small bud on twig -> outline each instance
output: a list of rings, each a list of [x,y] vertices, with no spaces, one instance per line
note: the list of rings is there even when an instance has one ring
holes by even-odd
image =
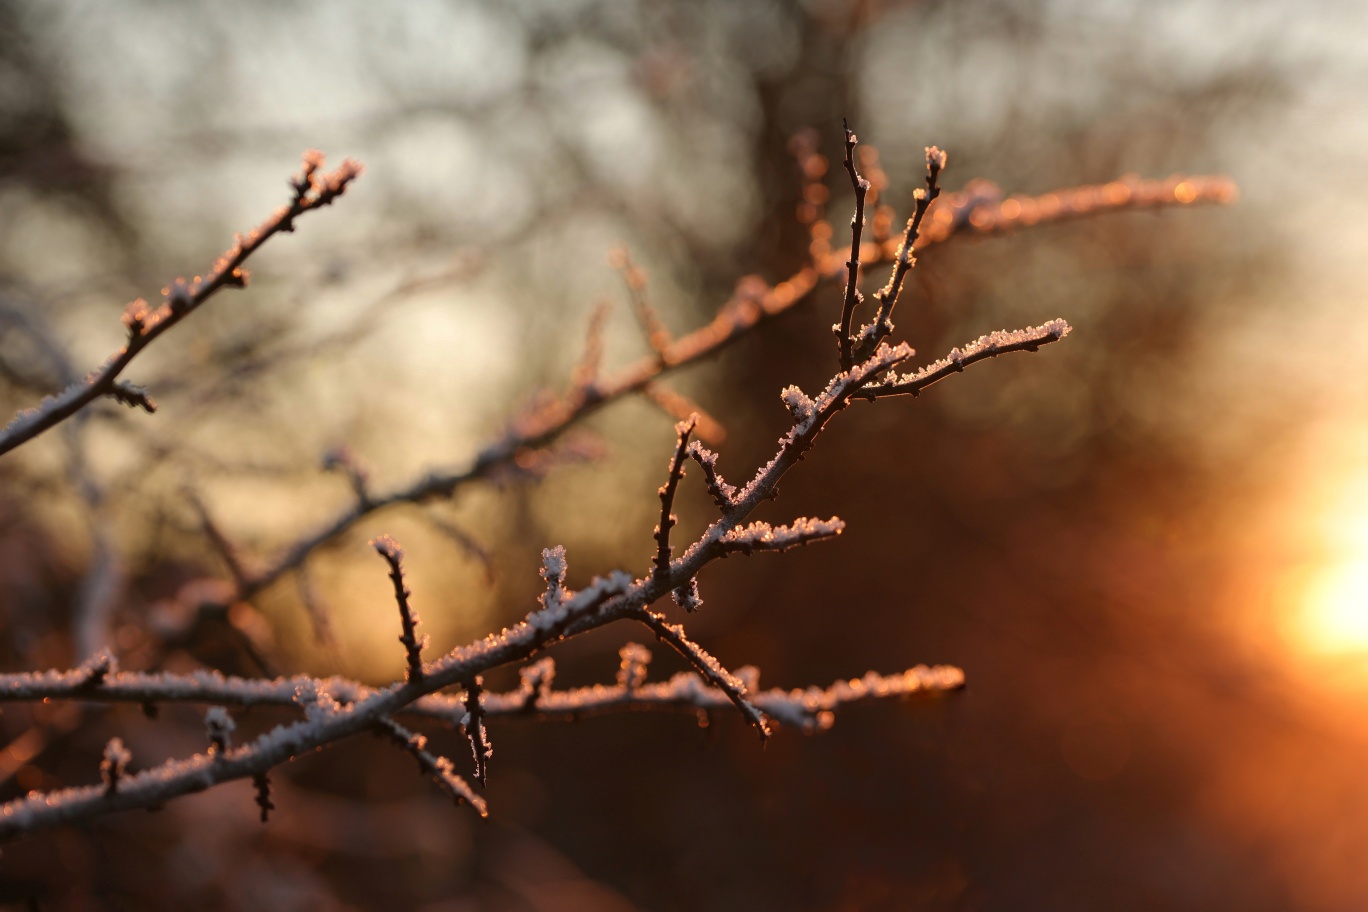
[[[221,758],[231,747],[231,736],[236,727],[234,720],[226,708],[222,706],[213,706],[208,709],[205,715],[205,724],[211,743],[211,753],[217,758]]]
[[[102,780],[105,786],[105,793],[111,795],[116,792],[119,781],[125,776],[127,764],[131,761],[131,753],[120,738],[116,737],[107,742],[100,767]]]

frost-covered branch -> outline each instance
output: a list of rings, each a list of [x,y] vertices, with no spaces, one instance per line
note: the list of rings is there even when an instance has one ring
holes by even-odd
[[[162,302],[156,308],[141,299],[131,302],[122,318],[127,332],[127,343],[85,378],[17,415],[0,431],[0,456],[74,415],[96,399],[108,395],[124,404],[155,411],[155,404],[144,389],[118,380],[123,371],[146,347],[225,287],[245,288],[249,276],[242,264],[263,244],[277,233],[294,231],[294,220],[304,213],[327,206],[344,193],[351,182],[361,173],[361,165],[347,158],[336,171],[322,173],[323,155],[316,151],[305,152],[301,173],[289,183],[293,192],[291,200],[250,233],[238,236],[234,244],[214,263],[208,273],[188,281],[179,277],[162,290]]]
[[[647,624],[662,640],[685,656],[713,686],[720,688],[763,735],[768,730],[761,711],[746,698],[746,685],[649,607],[656,600],[695,579],[703,567],[727,553],[725,538],[763,502],[831,419],[863,387],[912,355],[902,344],[895,348],[882,345],[870,360],[836,376],[814,403],[814,412],[799,420],[782,439],[780,450],[738,495],[731,514],[713,523],[664,573],[653,572],[638,580],[617,570],[576,592],[564,588],[564,552],[546,551],[544,572],[549,588],[540,606],[519,623],[425,665],[421,678],[411,678],[370,692],[349,703],[309,678],[296,687],[294,698],[306,714],[304,719],[278,727],[230,751],[166,762],[128,777],[116,793],[83,786],[30,796],[0,807],[0,840],[22,833],[128,809],[151,806],[230,780],[256,777],[299,754],[329,745],[373,727],[430,694],[451,686],[466,686],[491,669],[524,661],[553,643],[625,619]],[[82,673],[90,693],[93,673]],[[107,667],[98,681],[110,675]]]
[[[1064,337],[1070,329],[1061,319],[1026,330],[992,333],[919,370],[899,375],[915,354],[907,344],[888,345],[892,310],[916,246],[935,238],[936,198],[944,155],[933,147],[927,150],[927,185],[892,256],[893,267],[873,323],[842,338],[842,369],[813,397],[790,385],[780,395],[793,420],[772,458],[738,489],[717,475],[716,454],[689,440],[697,421],[682,422],[660,494],[661,512],[653,563],[639,578],[619,569],[592,578],[578,590],[567,585],[568,565],[563,547],[545,548],[542,555],[543,594],[521,621],[424,664],[396,544],[379,538],[375,547],[388,562],[401,617],[407,674],[384,687],[368,687],[347,679],[300,676],[263,681],[212,674],[156,675],[121,673],[107,656],[71,672],[0,676],[0,701],[51,699],[88,702],[209,703],[207,752],[129,773],[127,749],[116,740],[107,749],[99,784],[30,794],[0,807],[0,839],[128,809],[146,808],[238,778],[253,781],[263,817],[271,807],[268,773],[291,759],[363,732],[381,732],[416,758],[421,768],[454,796],[484,810],[484,803],[447,759],[430,753],[424,738],[396,720],[429,719],[463,729],[471,741],[476,779],[485,782],[491,751],[486,722],[493,717],[572,718],[623,709],[683,709],[706,712],[730,704],[766,738],[772,721],[814,731],[826,727],[842,704],[960,688],[965,677],[957,668],[918,666],[898,676],[869,675],[822,690],[760,691],[754,668],[729,669],[652,606],[669,595],[688,612],[700,607],[699,574],[732,552],[779,551],[841,534],[843,521],[802,518],[778,528],[752,518],[836,416],[853,401],[916,394],[944,377],[999,354],[1036,349]],[[374,495],[362,481],[353,507],[259,574],[238,580],[235,597],[246,598],[304,562],[312,551],[376,510],[450,495],[460,484],[488,475],[548,443],[604,402],[644,389],[666,371],[709,353],[803,297],[831,269],[815,261],[790,282],[769,286],[757,280],[740,283],[735,300],[712,324],[676,341],[658,336],[654,355],[607,379],[598,375],[597,331],[570,393],[515,420],[503,438],[461,473],[434,475],[386,495]],[[637,645],[623,650],[615,684],[556,691],[553,663],[541,653],[565,640],[622,621],[643,624],[695,669],[662,682],[647,682],[648,651]],[[698,462],[720,515],[679,555],[669,536],[676,519],[671,512],[687,456]],[[236,745],[231,709],[255,705],[289,706],[290,720]],[[858,267],[883,257],[883,230],[875,230],[872,253],[857,239],[847,262],[847,278],[857,277]],[[521,685],[505,693],[485,692],[484,675],[506,666],[521,666]],[[975,230],[975,203],[956,200],[947,200],[952,222],[966,211],[965,231]],[[847,134],[847,157],[858,194],[861,179],[853,163],[854,134]],[[1194,202],[1200,190],[1171,192],[1177,202]],[[129,330],[137,338],[147,323],[139,316]],[[843,325],[848,323],[849,295],[842,305]]]
[[[699,441],[689,443],[686,453],[700,465],[704,475],[707,489],[717,507],[725,513],[733,508],[737,489],[726,482],[717,470],[717,454],[703,446]]]
[[[754,275],[743,278],[710,322],[611,374],[594,378],[592,396],[571,395],[546,403],[509,427],[465,466],[440,468],[389,491],[350,504],[307,535],[282,548],[273,561],[246,581],[237,594],[242,600],[253,597],[285,575],[295,571],[320,548],[337,540],[362,520],[392,508],[447,499],[467,485],[491,477],[523,455],[546,447],[601,408],[634,394],[649,393],[663,376],[710,356],[808,299],[822,281],[848,273],[845,258],[818,257],[791,275],[771,284]],[[1062,189],[1037,196],[1004,196],[996,186],[984,181],[971,182],[963,191],[943,194],[928,210],[911,247],[917,252],[959,236],[998,234],[1112,211],[1229,203],[1238,195],[1234,184],[1227,178],[1215,176],[1177,176],[1162,180],[1123,179],[1109,184]],[[862,269],[894,261],[904,236],[883,242],[862,242],[859,254]],[[699,437],[714,439],[715,426],[699,425]],[[676,411],[671,416],[678,420],[686,416]]]
[[[986,334],[961,348],[955,348],[945,357],[915,371],[897,376],[891,374],[861,390],[859,396],[870,400],[892,396],[905,395],[915,396],[931,385],[977,362],[1012,352],[1034,352],[1042,346],[1062,339],[1072,330],[1066,321],[1057,319],[1037,327],[1015,330],[1004,330]]]
[[[711,686],[716,688],[726,695],[744,717],[758,732],[762,742],[768,739],[770,731],[763,714],[748,697],[749,689],[745,682],[722,666],[720,662],[701,647],[688,638],[682,626],[670,624],[663,615],[643,609],[633,615],[651,629],[660,640],[668,645],[695,668],[698,675]]]
[[[385,719],[376,724],[378,730],[416,759],[422,773],[433,779],[455,800],[456,804],[469,803],[482,818],[488,816],[487,804],[455,770],[453,764],[448,758],[430,753],[426,748],[427,740],[424,735],[410,731],[392,720]]]
[[[70,701],[97,704],[128,704],[154,708],[164,704],[196,704],[243,709],[273,707],[298,709],[297,694],[302,686],[327,693],[342,704],[353,703],[374,694],[376,689],[347,678],[296,676],[268,680],[226,676],[210,670],[185,674],[122,672],[111,674],[99,689],[82,688],[78,672],[51,672],[0,675],[0,703]],[[554,661],[547,656],[520,669],[521,684],[511,691],[482,693],[482,712],[486,719],[573,720],[618,712],[720,710],[735,706],[725,693],[704,683],[694,672],[681,672],[664,681],[646,682],[645,675],[651,652],[637,643],[624,647],[616,683],[554,690]],[[870,673],[857,690],[851,682],[840,681],[826,688],[751,690],[747,699],[773,720],[805,730],[829,727],[833,719],[820,720],[819,715],[849,704],[920,693],[953,690],[963,686],[963,671],[949,666],[920,666],[887,676]],[[415,700],[398,714],[402,717],[439,723],[459,729],[467,713],[464,694],[433,693]],[[743,667],[735,675],[743,680],[754,680],[754,671]]]

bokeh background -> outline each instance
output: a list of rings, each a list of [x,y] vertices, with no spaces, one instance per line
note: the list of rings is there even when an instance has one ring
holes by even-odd
[[[224,295],[147,353],[131,372],[161,403],[156,417],[106,406],[0,460],[0,650],[6,671],[69,666],[83,660],[79,606],[103,605],[125,664],[260,673],[241,645],[244,625],[269,646],[275,667],[388,681],[403,670],[387,579],[365,540],[386,531],[406,543],[411,586],[435,648],[448,648],[518,618],[534,604],[540,549],[565,544],[573,583],[615,567],[644,569],[673,422],[644,401],[619,402],[587,423],[590,459],[374,518],[228,620],[168,649],[148,648],[186,584],[226,573],[187,505],[193,491],[249,560],[261,560],[348,502],[346,481],[320,467],[328,449],[345,443],[382,488],[472,458],[538,390],[563,389],[596,301],[617,302],[606,340],[610,367],[646,353],[609,253],[622,244],[649,277],[649,295],[676,333],[706,322],[745,274],[777,282],[807,256],[791,136],[812,129],[823,154],[837,157],[843,116],[879,151],[891,201],[905,213],[928,143],[950,152],[949,189],[981,177],[1026,194],[1133,174],[1228,173],[1242,188],[1235,207],[1127,213],[937,246],[922,257],[900,307],[899,333],[930,359],[984,331],[1066,317],[1076,329],[1064,345],[983,365],[924,396],[843,413],[764,518],[839,514],[850,526],[834,544],[710,569],[692,633],[728,665],[758,664],[764,685],[798,686],[929,662],[965,667],[969,689],[945,699],[848,709],[822,736],[783,731],[763,749],[737,719],[633,715],[562,724],[496,724],[490,822],[451,806],[386,744],[349,741],[278,773],[275,817],[263,828],[245,784],[9,846],[0,858],[0,905],[39,909],[812,910],[1364,909],[1368,892],[1368,331],[1363,288],[1368,261],[1368,11],[1354,2],[1157,2],[548,0],[218,4],[134,1],[0,4],[0,399],[9,414],[96,364],[120,342],[123,303],[197,270],[280,203],[303,148],[364,160],[367,174],[344,199],[260,253],[249,290]],[[674,380],[727,428],[721,456],[734,479],[768,457],[787,420],[776,393],[789,383],[817,389],[836,367],[830,332],[840,293],[827,284],[796,309]],[[0,718],[0,797],[95,779],[101,746],[121,733],[141,766],[204,749],[195,711],[10,706]],[[557,648],[560,684],[610,680],[628,631],[606,631]],[[682,534],[701,530],[711,509],[692,476],[681,494]],[[843,173],[828,173],[837,245],[851,200]],[[301,599],[327,606],[336,640],[319,646]],[[462,761],[460,735],[434,734]]]

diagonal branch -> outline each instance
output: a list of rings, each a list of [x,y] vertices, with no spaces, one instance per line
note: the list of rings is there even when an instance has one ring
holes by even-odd
[[[383,719],[377,722],[376,728],[394,743],[412,755],[417,761],[421,771],[433,779],[455,800],[456,804],[469,803],[481,817],[488,817],[487,804],[455,770],[450,760],[443,756],[434,755],[426,749],[427,739],[423,734],[413,732],[390,719]]]
[[[869,400],[900,395],[918,396],[924,389],[972,364],[1003,354],[1026,351],[1033,352],[1042,346],[1063,339],[1072,329],[1065,320],[1057,319],[1040,326],[1010,331],[999,331],[985,335],[961,348],[955,348],[944,358],[915,371],[897,377],[890,375],[879,382],[865,387],[856,395]]]
[[[671,334],[646,295],[647,282],[645,273],[632,261],[626,247],[620,247],[610,256],[610,265],[621,273],[625,285],[632,300],[633,310],[650,349],[663,361],[673,340]]]
[[[163,303],[155,309],[139,299],[130,305],[123,318],[129,335],[125,346],[83,379],[55,395],[45,398],[37,407],[19,412],[0,432],[0,456],[67,419],[98,398],[109,394],[126,404],[140,405],[150,411],[155,407],[145,391],[117,381],[120,375],[141,351],[225,287],[245,287],[248,275],[241,265],[274,234],[294,231],[294,220],[302,214],[331,204],[361,172],[361,165],[349,159],[331,173],[319,174],[324,159],[320,152],[305,152],[302,171],[291,183],[293,194],[291,201],[250,233],[238,236],[236,242],[214,264],[206,275],[189,282],[178,278],[163,290]]]
[[[705,447],[699,441],[694,441],[687,447],[687,452],[700,466],[704,474],[706,487],[715,504],[724,515],[734,507],[734,501],[737,489],[726,482],[718,472],[716,467],[718,455]]]
[[[725,694],[746,720],[755,727],[762,742],[766,741],[770,735],[770,730],[763,714],[748,697],[748,688],[742,680],[730,672],[700,646],[688,638],[682,626],[669,624],[664,616],[643,608],[631,615],[652,630],[660,640],[668,645],[693,666],[702,679]]]

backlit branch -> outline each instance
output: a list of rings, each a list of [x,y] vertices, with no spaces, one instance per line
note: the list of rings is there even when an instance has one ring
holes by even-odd
[[[661,353],[648,356],[609,375],[596,377],[593,397],[570,396],[544,404],[488,446],[467,466],[439,469],[367,501],[348,506],[306,536],[283,548],[272,563],[245,582],[237,596],[247,600],[303,564],[316,550],[331,543],[372,514],[403,505],[421,504],[448,498],[470,483],[491,477],[523,454],[544,447],[602,407],[642,391],[665,375],[714,354],[770,320],[807,300],[822,280],[846,273],[845,259],[830,255],[817,258],[786,278],[771,285],[754,275],[742,279],[711,322],[670,342]],[[964,235],[991,235],[1114,211],[1231,203],[1238,193],[1229,178],[1204,176],[1177,176],[1163,180],[1126,179],[1103,185],[1064,189],[1036,196],[1004,196],[990,182],[974,182],[963,191],[944,194],[929,208],[912,246],[917,251]],[[904,236],[885,243],[862,242],[860,254],[862,269],[894,260]]]
[[[426,748],[427,740],[424,735],[410,731],[392,720],[385,719],[376,724],[378,730],[416,759],[423,774],[431,778],[459,804],[468,803],[483,817],[488,816],[487,804],[456,771],[448,758],[430,753]]]
[[[653,631],[659,640],[667,644],[689,663],[707,684],[721,691],[729,699],[742,715],[757,731],[762,742],[768,739],[771,732],[762,712],[748,697],[748,687],[740,678],[730,672],[700,646],[688,638],[682,626],[670,624],[663,615],[642,608],[635,616]]]
[[[305,685],[327,693],[342,704],[351,704],[373,695],[377,690],[350,679],[300,676],[264,680],[227,676],[207,670],[187,674],[116,672],[97,690],[82,689],[69,672],[0,674],[0,703],[59,701],[156,707],[165,704],[217,705],[244,709],[270,707],[297,709],[296,693]],[[649,651],[634,643],[632,658],[623,657],[617,683],[553,690],[555,662],[548,656],[520,669],[521,683],[514,691],[482,693],[482,713],[487,719],[504,718],[543,721],[566,721],[619,712],[721,710],[735,705],[725,693],[712,687],[691,672],[682,672],[665,681],[646,683],[644,677]],[[825,688],[752,690],[747,699],[773,720],[805,730],[829,727],[832,720],[818,717],[852,703],[958,689],[965,682],[962,670],[948,666],[920,666],[887,676],[870,673],[857,690],[846,680]],[[437,722],[456,730],[466,717],[464,696],[435,693],[416,699],[399,713],[402,717]],[[736,676],[745,678],[749,672],[739,668]]]
[[[0,676],[0,701],[58,699],[86,702],[207,703],[210,746],[202,753],[130,774],[126,748],[111,742],[98,784],[31,794],[0,806],[0,839],[135,808],[146,808],[235,779],[251,779],[263,814],[270,808],[267,774],[277,766],[365,731],[381,731],[415,757],[424,771],[458,798],[485,808],[448,759],[429,753],[424,739],[396,721],[402,717],[427,718],[463,728],[472,743],[476,778],[484,782],[491,753],[485,723],[496,715],[567,719],[623,709],[680,709],[705,712],[730,704],[766,738],[772,721],[811,730],[825,728],[842,704],[959,688],[965,679],[957,668],[918,666],[899,676],[869,675],[821,690],[758,691],[758,672],[749,667],[732,672],[652,606],[668,595],[689,612],[700,606],[698,578],[709,565],[733,552],[776,551],[837,536],[845,526],[840,519],[800,519],[778,528],[752,518],[837,415],[853,401],[916,394],[944,377],[999,354],[1036,349],[1066,336],[1070,327],[1060,319],[1026,330],[991,333],[926,367],[899,375],[914,356],[910,346],[883,341],[892,328],[891,311],[917,245],[930,230],[943,155],[929,148],[927,185],[902,237],[873,323],[847,337],[841,369],[816,396],[790,385],[780,395],[793,420],[773,456],[738,490],[717,476],[715,454],[689,441],[695,422],[682,422],[663,487],[653,563],[640,578],[616,569],[571,589],[564,548],[546,548],[542,555],[543,595],[521,621],[424,664],[396,547],[385,538],[375,544],[389,565],[404,633],[407,675],[376,689],[345,679],[302,676],[265,681],[214,675],[143,675],[118,672],[108,657],[70,672]],[[418,502],[450,494],[459,484],[517,463],[605,401],[643,388],[665,371],[702,356],[800,299],[830,270],[815,261],[795,281],[770,287],[756,280],[740,284],[733,305],[707,327],[665,346],[653,357],[607,380],[585,370],[580,388],[523,416],[462,475],[434,475],[388,496],[360,492],[352,509],[260,575],[239,582],[237,596],[243,599],[304,561],[313,549],[349,528],[357,518],[398,502]],[[558,643],[620,621],[643,624],[695,669],[662,682],[647,682],[649,653],[641,646],[625,647],[614,685],[554,690],[554,664],[540,654]],[[687,456],[698,462],[720,515],[680,554],[670,540],[674,502]],[[289,720],[243,743],[233,744],[230,707],[279,705]],[[505,694],[484,692],[484,675],[537,658],[521,669],[521,684]],[[846,277],[881,255],[876,233],[870,257],[862,240],[854,243]],[[852,134],[848,136],[849,171],[859,191]],[[973,206],[965,202],[966,224],[974,225]]]
[[[290,182],[293,193],[291,200],[251,233],[238,236],[235,243],[213,265],[208,273],[188,281],[178,278],[162,290],[162,303],[155,307],[140,299],[130,304],[124,315],[127,343],[81,381],[44,400],[36,407],[19,412],[0,432],[0,456],[67,419],[98,398],[108,395],[126,404],[153,411],[156,407],[144,389],[118,381],[121,374],[140,352],[225,287],[245,288],[249,274],[241,267],[256,250],[276,233],[294,231],[294,220],[302,214],[331,204],[361,172],[361,165],[349,159],[333,172],[321,173],[323,154],[312,151],[305,153],[302,172]]]

